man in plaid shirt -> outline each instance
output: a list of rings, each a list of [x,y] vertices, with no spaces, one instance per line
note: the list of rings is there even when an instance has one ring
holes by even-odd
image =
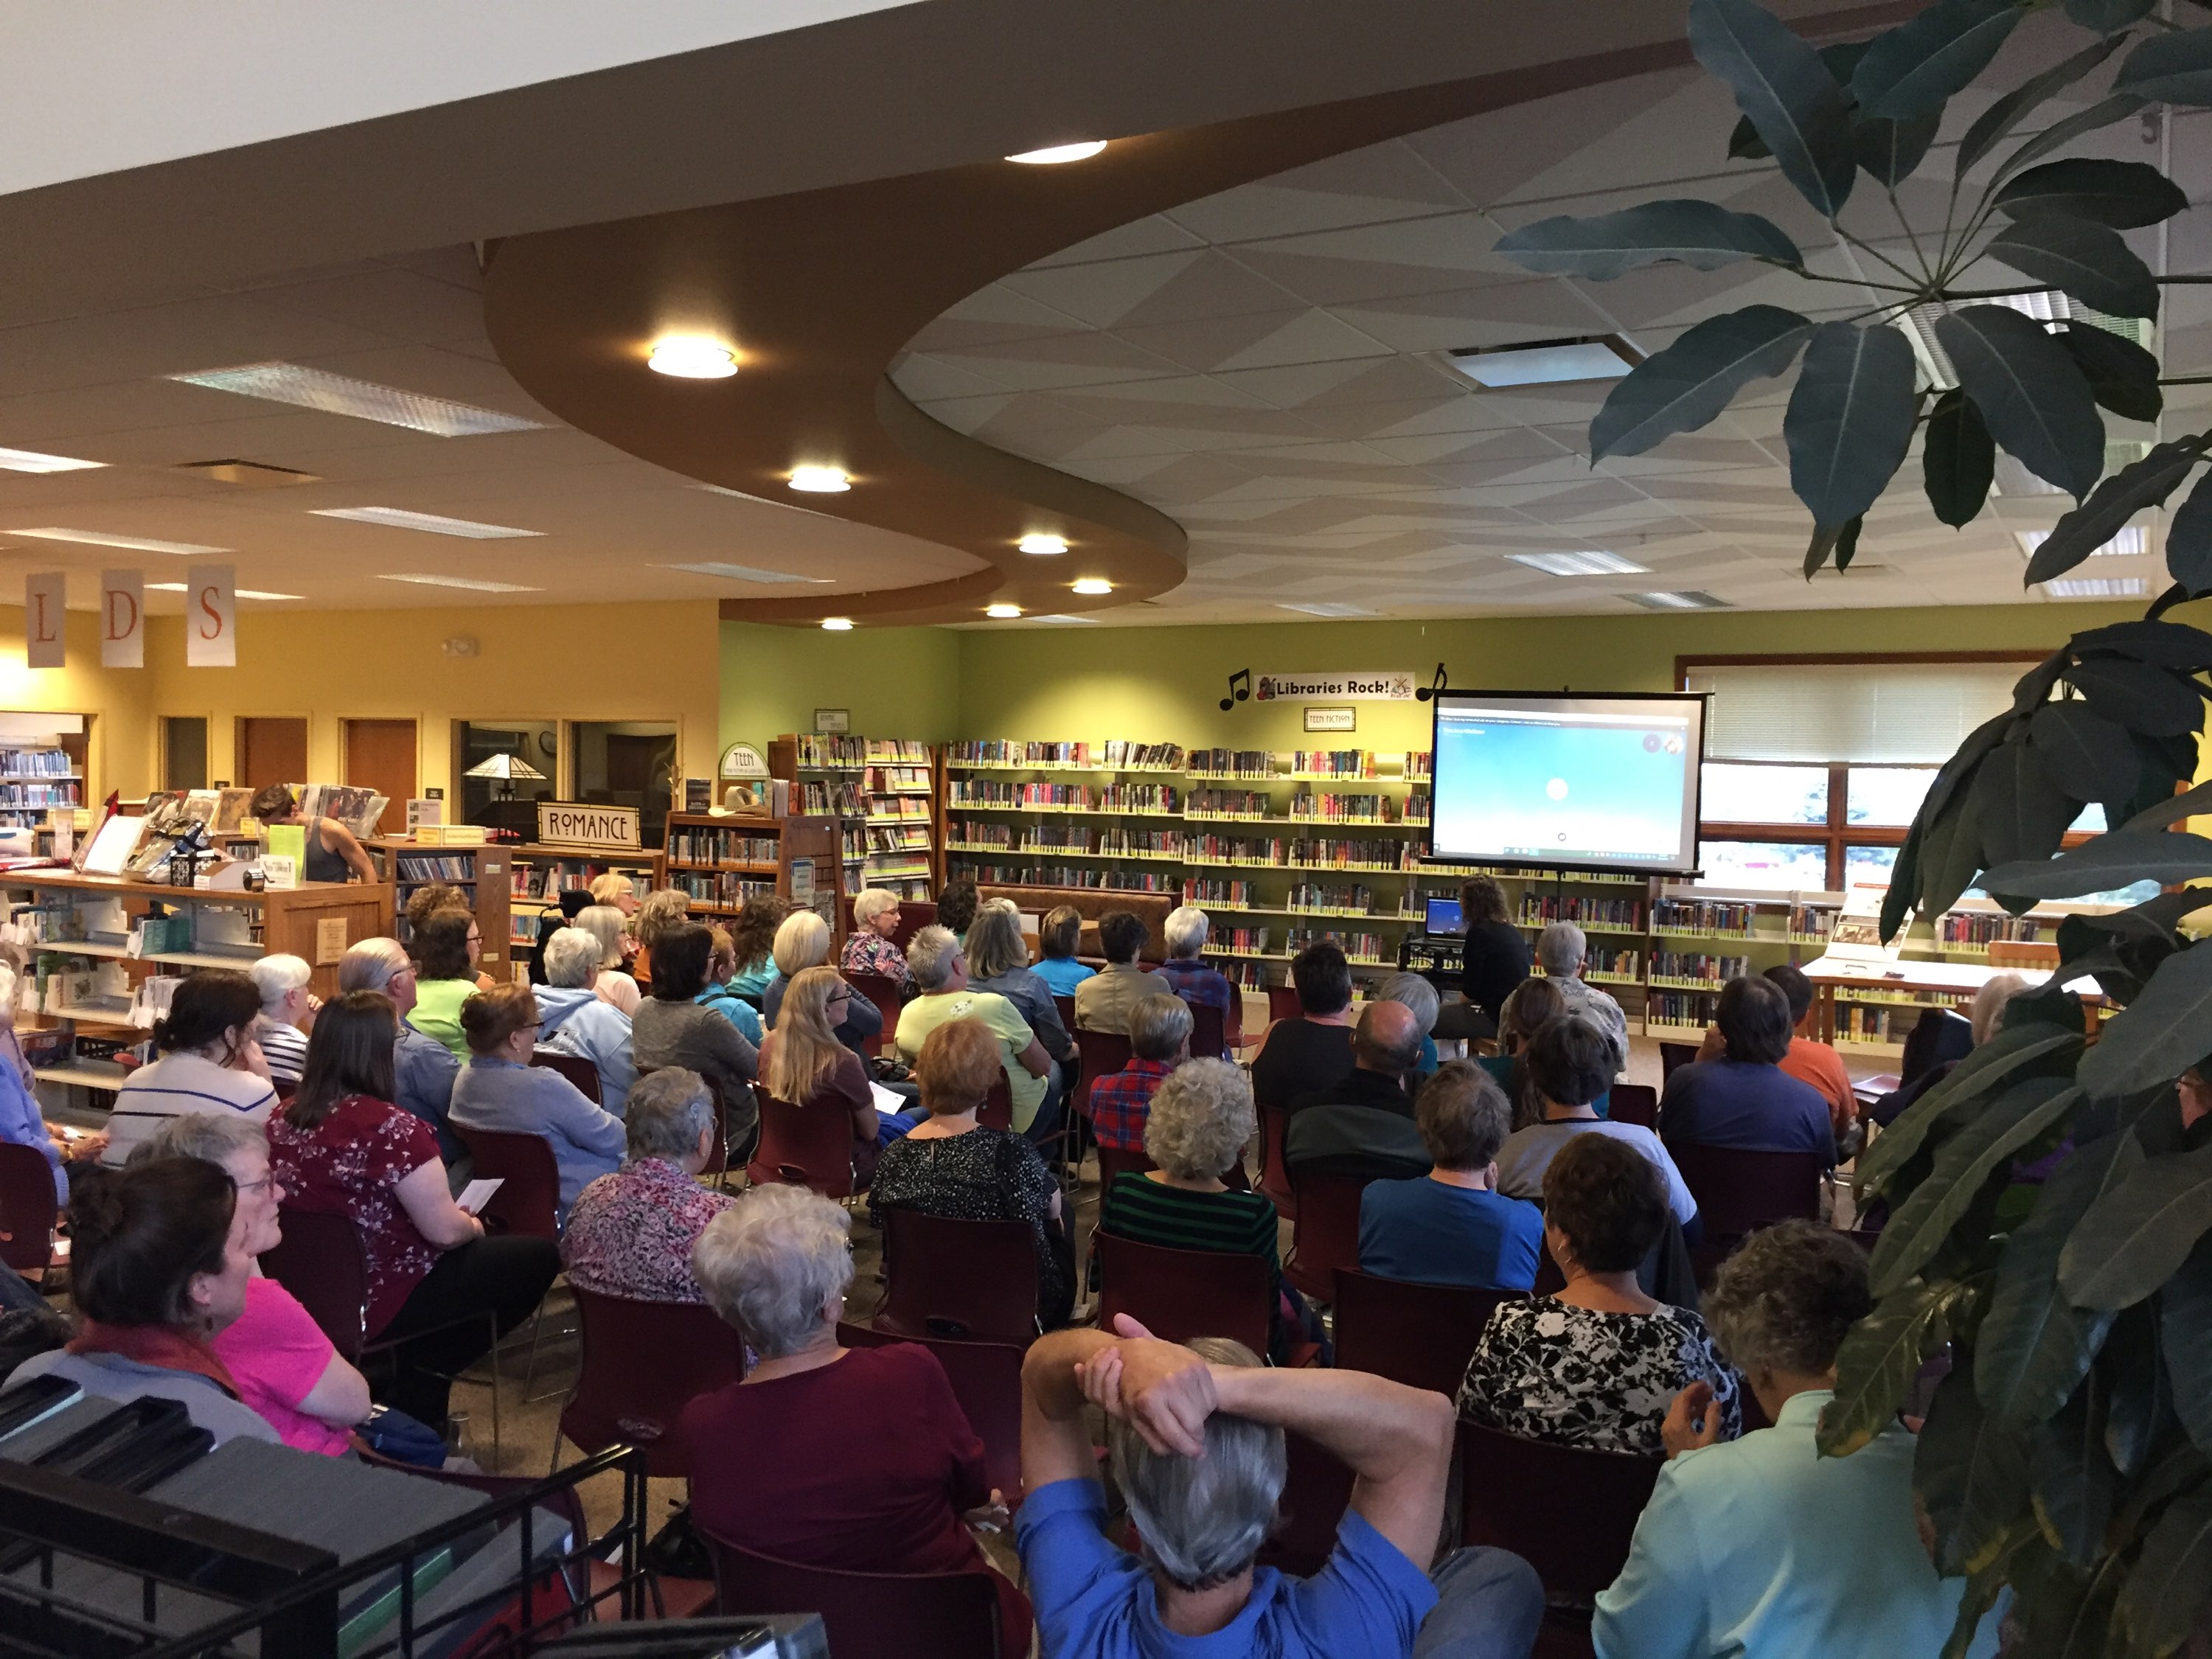
[[[1144,997],[1135,1004],[1129,1017],[1132,1058],[1124,1069],[1094,1081],[1090,1091],[1090,1113],[1099,1145],[1118,1150],[1142,1150],[1152,1094],[1176,1066],[1188,1058],[1193,1020],[1189,1007],[1180,997],[1163,994]]]

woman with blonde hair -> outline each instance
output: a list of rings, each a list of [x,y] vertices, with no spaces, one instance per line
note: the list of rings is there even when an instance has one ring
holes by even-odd
[[[628,973],[628,963],[636,951],[636,941],[629,933],[626,917],[623,910],[615,906],[594,903],[581,909],[568,925],[585,930],[599,942],[600,950],[599,966],[603,969]]]
[[[879,1150],[904,1134],[925,1115],[920,1112],[886,1115],[878,1112],[864,1061],[839,1039],[836,1030],[856,994],[830,967],[804,968],[787,985],[778,1024],[769,1033],[761,1049],[761,1074],[769,1095],[802,1109],[842,1112],[848,1116],[853,1137],[852,1158],[855,1191],[866,1188],[872,1176]]]
[[[771,951],[771,962],[775,972],[760,995],[760,1009],[766,1024],[774,1025],[787,986],[799,972],[829,962],[832,940],[829,926],[821,915],[810,908],[793,909],[777,927]]]
[[[588,888],[591,903],[617,908],[626,916],[635,914],[639,907],[635,884],[631,877],[620,872],[606,871],[593,879]]]
[[[636,943],[633,972],[649,984],[652,975],[650,962],[653,949],[661,936],[688,921],[689,895],[674,889],[659,889],[649,891],[635,906],[628,921],[628,932]]]

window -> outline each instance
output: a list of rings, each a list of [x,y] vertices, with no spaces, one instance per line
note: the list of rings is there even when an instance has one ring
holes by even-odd
[[[1706,822],[1820,825],[1828,822],[1829,770],[1824,767],[1741,764],[1706,762],[1701,770],[1701,816]]]
[[[537,800],[555,797],[556,732],[552,722],[456,720],[453,725],[454,762],[453,771],[460,805],[453,821],[516,830],[526,842],[537,838]]]
[[[166,716],[162,721],[163,756],[163,787],[173,790],[202,789],[208,787],[208,721],[205,716]]]
[[[1853,767],[1848,770],[1845,822],[1853,825],[1908,828],[1939,769],[1936,768]]]
[[[1863,884],[1888,884],[1900,847],[1893,845],[1872,846],[1861,844],[1846,847],[1844,854],[1844,890]]]
[[[577,801],[638,807],[643,842],[648,846],[658,844],[663,836],[676,786],[677,729],[673,721],[575,722],[572,727],[572,775]]]
[[[1699,860],[1705,881],[1720,885],[1778,890],[1825,890],[1827,886],[1827,857],[1825,843],[1730,841],[1700,841]]]

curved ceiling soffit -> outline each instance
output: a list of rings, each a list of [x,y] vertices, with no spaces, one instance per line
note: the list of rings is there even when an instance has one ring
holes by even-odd
[[[799,505],[786,490],[794,465],[836,465],[853,477],[849,493],[803,497],[805,507],[954,548],[981,561],[979,568],[954,578],[832,595],[723,599],[725,619],[813,624],[826,613],[902,625],[975,621],[986,602],[1012,602],[1027,614],[1076,613],[1122,606],[1172,589],[1185,579],[1185,532],[1168,516],[1119,492],[994,448],[923,415],[887,379],[886,368],[915,332],[968,295],[1043,257],[1162,210],[1345,152],[1463,118],[1691,61],[1680,40],[1340,103],[1119,140],[1091,161],[1054,167],[988,162],[755,201],[511,237],[495,246],[485,275],[485,322],[499,358],[525,389],[565,422],[635,455],[708,484]],[[722,380],[677,380],[645,368],[651,342],[670,333],[709,333],[738,347],[741,372]],[[1882,3],[1797,20],[1814,35],[1883,22],[1905,7]],[[1049,559],[1020,555],[1015,543],[1034,531],[1065,535],[1069,554]],[[1066,585],[1079,575],[1107,579],[1111,595],[1081,599]]]

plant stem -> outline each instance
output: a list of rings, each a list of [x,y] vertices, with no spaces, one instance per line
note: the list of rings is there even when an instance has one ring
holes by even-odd
[[[1932,284],[1933,274],[1928,258],[1917,234],[1903,213],[1896,198],[1893,185],[1885,185],[1885,193],[1893,213],[1907,238],[1921,270],[1921,279],[1923,284]]]
[[[1928,290],[1913,272],[1877,248],[1869,245],[1832,221],[1832,228],[1843,240],[1875,258],[1891,269],[1911,286],[1908,291],[1923,295]]]

